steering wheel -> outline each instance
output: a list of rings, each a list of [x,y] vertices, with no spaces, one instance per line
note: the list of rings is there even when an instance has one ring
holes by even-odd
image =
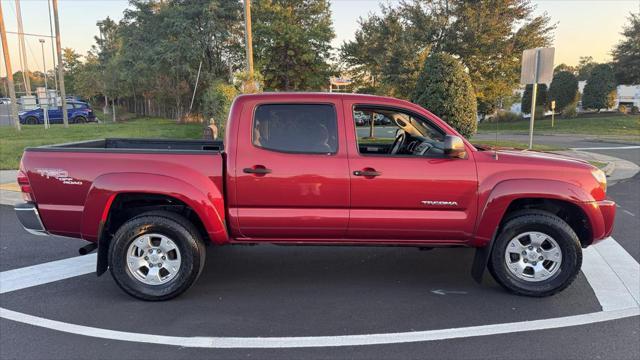
[[[390,154],[397,154],[402,148],[407,138],[406,134],[404,130],[399,129],[393,144],[391,148]]]
[[[417,155],[421,156],[430,151],[433,147],[433,145],[427,141],[423,141],[413,149],[413,155]]]

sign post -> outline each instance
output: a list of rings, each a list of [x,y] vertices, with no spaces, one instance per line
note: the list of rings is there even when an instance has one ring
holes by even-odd
[[[554,99],[551,103],[551,107],[552,115],[551,113],[552,118],[552,122],[551,123],[552,127],[554,127],[554,123],[555,109],[555,101]]]
[[[537,93],[537,83],[551,83],[553,72],[554,48],[536,48],[534,49],[528,49],[523,52],[521,74],[521,84],[532,84],[532,92],[531,113],[529,132],[529,149],[533,149],[533,134],[534,124]]]

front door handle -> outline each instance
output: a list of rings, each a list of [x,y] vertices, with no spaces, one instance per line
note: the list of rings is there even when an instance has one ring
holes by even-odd
[[[243,171],[245,173],[252,174],[263,175],[271,173],[273,171],[270,169],[268,169],[263,166],[259,165],[257,165],[252,168],[244,168]]]
[[[357,176],[372,177],[380,176],[381,174],[380,172],[376,171],[373,169],[365,169],[363,170],[357,170],[353,172],[353,175]]]

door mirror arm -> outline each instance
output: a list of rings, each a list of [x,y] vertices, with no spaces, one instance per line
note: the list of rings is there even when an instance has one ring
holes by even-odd
[[[466,149],[463,141],[460,137],[452,135],[446,135],[444,141],[444,152],[447,157],[454,158],[459,158],[463,159],[466,158]]]

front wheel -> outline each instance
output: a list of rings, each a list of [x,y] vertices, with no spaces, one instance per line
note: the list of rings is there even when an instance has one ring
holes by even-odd
[[[112,276],[118,285],[127,293],[139,299],[151,301],[168,300],[181,294],[193,285],[199,276],[203,268],[205,259],[205,250],[204,245],[196,228],[185,218],[175,213],[164,211],[154,211],[142,214],[128,221],[118,229],[111,242],[109,252],[109,265]]]
[[[526,210],[507,221],[495,241],[489,264],[489,270],[496,281],[505,288],[516,294],[537,297],[550,296],[563,290],[574,281],[580,270],[582,262],[582,252],[579,240],[572,228],[560,218],[548,212],[533,210]]]

